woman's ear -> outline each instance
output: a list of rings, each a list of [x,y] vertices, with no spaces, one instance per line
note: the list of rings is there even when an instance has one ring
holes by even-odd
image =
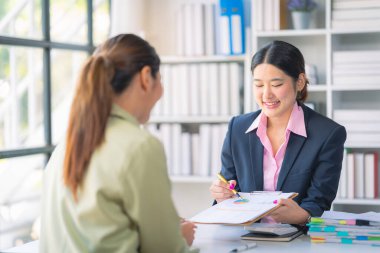
[[[144,66],[140,71],[140,76],[141,86],[144,91],[150,90],[152,85],[151,82],[152,77],[151,74],[151,68],[148,66]]]
[[[297,91],[301,91],[304,87],[306,84],[306,77],[305,73],[300,73],[296,84],[297,88],[296,86]]]

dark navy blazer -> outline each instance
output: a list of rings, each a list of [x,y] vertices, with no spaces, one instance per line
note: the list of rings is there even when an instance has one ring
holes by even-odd
[[[341,171],[343,155],[344,143],[346,139],[346,132],[345,128],[328,118],[323,116],[302,104],[304,115],[307,138],[298,135],[291,132],[277,183],[276,191],[291,192],[296,192],[300,194],[294,199],[313,216],[321,216],[324,210],[329,210],[336,195]],[[234,117],[229,123],[228,131],[222,149],[222,168],[221,172],[227,180],[237,180],[236,190],[243,192],[259,191],[263,189],[263,152],[264,148],[259,138],[256,133],[257,129],[247,133],[246,131],[262,110]]]

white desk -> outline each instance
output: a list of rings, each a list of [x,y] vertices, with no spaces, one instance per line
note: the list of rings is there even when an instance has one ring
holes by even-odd
[[[329,243],[323,244],[319,244],[311,243],[309,236],[302,236],[290,242],[264,242],[256,241],[258,246],[256,248],[243,252],[248,253],[262,252],[269,253],[297,252],[308,253],[355,253],[359,252],[372,253],[380,253],[380,247],[376,247],[364,245],[350,245]],[[240,236],[248,232],[241,227],[213,225],[198,225],[193,246],[199,248],[201,253],[226,253],[235,248],[242,245],[253,241],[240,240]],[[1,252],[8,253],[38,253],[38,240],[24,245],[6,250]]]
[[[257,243],[257,247],[243,252],[246,253],[263,252],[267,253],[300,252],[304,253],[308,252],[317,253],[347,253],[360,252],[371,253],[380,252],[380,247],[369,246],[365,245],[352,245],[329,243],[322,243],[318,244],[310,242],[310,237],[303,235],[290,242],[274,242],[254,241]],[[247,233],[242,227],[225,226],[215,225],[198,225],[194,243],[193,246],[201,249],[201,253],[219,253],[228,252],[237,247],[247,243],[254,242],[249,240],[241,240],[240,236]]]

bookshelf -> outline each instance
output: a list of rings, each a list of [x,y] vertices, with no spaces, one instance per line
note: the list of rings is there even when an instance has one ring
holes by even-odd
[[[141,12],[136,14],[146,17],[136,25],[140,30],[133,30],[129,32],[139,32],[142,29],[146,39],[154,45],[161,57],[163,64],[171,66],[233,63],[237,63],[243,70],[239,95],[239,113],[245,113],[258,109],[254,101],[251,85],[250,61],[253,54],[260,47],[273,40],[284,40],[297,46],[304,55],[306,63],[316,66],[318,82],[308,86],[309,95],[308,102],[313,102],[316,106],[316,110],[327,117],[334,118],[334,110],[343,109],[380,110],[380,83],[370,84],[348,84],[338,85],[333,82],[334,68],[334,52],[356,50],[380,50],[380,26],[375,27],[333,28],[332,16],[334,9],[334,0],[316,0],[318,7],[313,13],[313,20],[309,29],[301,30],[292,30],[292,22],[289,14],[287,14],[288,24],[286,29],[265,31],[256,29],[254,24],[257,11],[252,4],[251,15],[251,29],[246,31],[246,54],[238,56],[219,56],[215,55],[201,56],[188,56],[184,57],[176,55],[177,51],[176,38],[176,12],[181,4],[190,2],[195,3],[217,3],[217,0],[169,0],[155,1],[151,0],[139,1],[139,8],[133,8],[134,1],[126,0],[131,8]],[[210,174],[201,176],[183,175],[170,175],[173,185],[173,196],[180,214],[184,217],[188,217],[209,206],[212,200],[208,190],[210,184],[215,178]],[[156,129],[163,124],[178,124],[189,133],[196,133],[201,125],[226,124],[233,115],[165,115],[153,114],[149,123],[156,125]],[[380,211],[379,199],[342,198],[338,196],[333,204],[333,210],[362,212],[367,210]],[[352,143],[345,146],[353,152],[376,152],[380,155],[380,143],[357,144]],[[189,207],[193,199],[197,205]],[[122,13],[118,15],[126,15]]]
[[[288,29],[273,31],[262,31],[252,30],[252,53],[262,46],[272,40],[284,40],[297,46],[305,56],[305,62],[317,66],[318,76],[318,83],[308,86],[309,96],[307,102],[313,102],[317,104],[316,110],[327,117],[334,118],[335,110],[379,110],[380,106],[380,82],[368,84],[364,83],[352,84],[339,84],[334,83],[334,53],[342,51],[380,50],[380,28],[352,28],[348,27],[339,29],[333,27],[334,0],[318,0],[318,8],[314,14],[314,22],[311,28],[306,30],[294,30]],[[380,211],[379,204],[380,198],[371,199],[352,197],[354,198],[340,197],[342,189],[339,189],[338,195],[332,206],[333,210],[358,212],[371,211]],[[380,153],[380,140],[375,143],[346,143],[346,147],[353,153],[369,153],[373,152]],[[245,112],[252,110],[255,106],[251,96],[248,95],[248,101],[245,101]],[[250,85],[245,86],[245,94],[252,94]],[[346,187],[358,187],[347,182]],[[380,121],[372,124],[377,124],[380,130]],[[255,12],[252,8],[253,16]],[[347,135],[352,135],[349,131]],[[379,160],[376,165],[379,166]],[[287,20],[290,21],[289,15]],[[379,188],[379,185],[374,186]]]

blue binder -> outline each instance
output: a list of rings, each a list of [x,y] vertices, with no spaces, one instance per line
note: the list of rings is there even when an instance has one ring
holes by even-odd
[[[220,17],[219,21],[220,27],[220,44],[220,53],[223,54],[235,55],[238,54],[245,54],[245,43],[244,20],[244,15],[243,0],[219,0],[220,12]]]

